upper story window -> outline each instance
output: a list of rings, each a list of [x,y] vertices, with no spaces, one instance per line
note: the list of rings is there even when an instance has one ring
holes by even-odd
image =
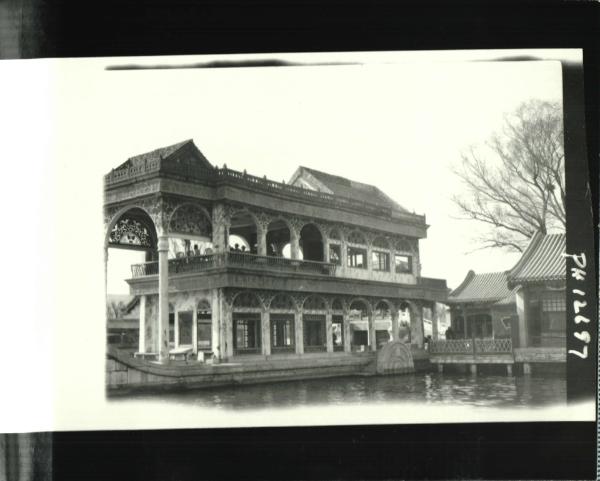
[[[412,273],[412,256],[403,254],[395,254],[395,273]]]
[[[360,268],[367,269],[367,250],[364,248],[360,248],[349,246],[348,249],[348,253],[347,257],[348,261],[348,267]]]
[[[377,271],[384,271],[389,272],[390,268],[390,262],[389,254],[385,252],[377,251],[372,251],[372,270]]]

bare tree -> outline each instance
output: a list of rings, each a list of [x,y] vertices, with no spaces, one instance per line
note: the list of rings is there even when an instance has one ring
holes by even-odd
[[[462,164],[453,170],[466,186],[466,192],[461,196],[454,196],[453,200],[461,214],[461,218],[478,221],[489,226],[485,234],[477,239],[483,248],[499,247],[522,252],[528,241],[536,230],[546,233],[557,230],[566,231],[564,163],[562,109],[559,103],[531,100],[521,104],[512,115],[506,116],[503,133],[493,135],[483,148],[471,148],[462,155]]]

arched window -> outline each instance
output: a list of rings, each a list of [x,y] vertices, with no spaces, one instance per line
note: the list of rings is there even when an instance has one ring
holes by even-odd
[[[169,223],[169,232],[173,234],[179,234],[183,236],[190,235],[202,237],[208,240],[212,239],[212,223],[203,209],[192,204],[185,204],[175,209]]]
[[[198,350],[205,351],[212,351],[212,308],[210,302],[205,299],[198,301],[197,308],[197,322]]]
[[[351,243],[363,245],[366,245],[366,242],[365,238],[363,234],[357,231],[352,231],[348,236],[348,242]]]
[[[303,310],[326,310],[327,308],[324,299],[319,296],[313,296],[308,297],[304,302],[303,306]]]
[[[369,309],[368,305],[361,298],[350,302],[349,315],[349,319],[351,335],[350,339],[351,343],[351,349],[354,351],[366,351],[370,343],[368,319]]]
[[[282,293],[278,293],[272,298],[270,305],[271,310],[275,309],[286,310],[295,310],[295,305],[293,299],[287,294]]]
[[[234,310],[237,308],[249,308],[260,309],[261,305],[260,301],[257,295],[250,291],[243,291],[236,296],[234,300],[233,305]]]
[[[323,239],[320,231],[314,224],[311,223],[304,225],[300,231],[300,237],[299,241],[303,256],[301,257],[305,260],[320,261],[324,261],[324,248]]]

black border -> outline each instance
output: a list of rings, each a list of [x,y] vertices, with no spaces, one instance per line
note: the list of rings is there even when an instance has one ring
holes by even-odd
[[[44,0],[13,2],[21,10],[14,27],[20,42],[20,58],[267,52],[548,48],[583,48],[585,109],[590,180],[594,225],[598,226],[598,81],[600,17],[597,3],[574,1],[531,2],[423,2],[315,0],[300,2],[217,0],[206,1],[110,0],[102,2],[57,2],[52,4]],[[505,424],[471,424],[270,429],[251,429],[56,433],[54,437],[55,479],[340,479],[595,479],[596,431],[595,423],[509,423]],[[580,241],[569,236],[567,240],[569,250]],[[594,252],[598,253],[598,240],[596,235]]]

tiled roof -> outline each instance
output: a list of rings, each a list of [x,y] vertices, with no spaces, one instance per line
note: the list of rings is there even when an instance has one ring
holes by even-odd
[[[326,187],[332,194],[355,199],[362,201],[380,205],[404,212],[409,212],[407,210],[392,199],[375,186],[351,180],[344,177],[334,175],[302,166],[300,166],[292,180],[296,179],[304,171],[311,175]]]
[[[562,280],[566,279],[566,262],[563,254],[566,250],[565,234],[550,234],[544,235],[538,232],[531,239],[528,246],[520,259],[514,267],[508,272],[508,280],[510,285],[513,286],[520,284]]]
[[[507,287],[507,277],[506,272],[498,272],[477,274],[470,270],[461,285],[450,293],[448,300],[449,303],[469,302],[491,302],[510,303],[510,298],[514,299],[512,291]]]
[[[201,161],[206,163],[212,167],[208,161],[196,147],[192,139],[190,139],[168,146],[159,148],[152,151],[141,154],[131,157],[117,168],[128,167],[135,167],[141,164],[145,164],[146,162],[159,161],[166,159],[183,147],[189,144],[191,144],[198,154]]]

